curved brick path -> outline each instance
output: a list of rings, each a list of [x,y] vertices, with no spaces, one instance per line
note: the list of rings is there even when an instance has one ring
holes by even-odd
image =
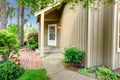
[[[41,58],[38,56],[36,56],[34,51],[27,50],[24,48],[20,50],[20,60],[21,66],[22,66],[26,69],[33,69],[42,68],[43,67],[42,64]]]

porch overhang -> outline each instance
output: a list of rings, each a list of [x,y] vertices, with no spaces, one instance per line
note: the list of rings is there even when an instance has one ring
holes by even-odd
[[[62,3],[58,3],[51,5],[46,7],[46,8],[43,9],[38,12],[35,13],[35,15],[38,23],[39,21],[40,25],[39,28],[40,30],[39,31],[41,32],[40,36],[41,34],[41,38],[39,39],[41,39],[40,43],[41,41],[40,50],[40,57],[44,57],[44,27],[45,21],[55,21],[59,19],[45,19],[45,15],[53,11],[54,10],[54,6],[55,7],[61,4]]]
[[[45,8],[35,13],[34,15],[37,17],[43,13],[47,14],[48,13],[52,10],[53,10],[53,8],[60,5],[61,3],[60,2],[49,6],[48,6]]]

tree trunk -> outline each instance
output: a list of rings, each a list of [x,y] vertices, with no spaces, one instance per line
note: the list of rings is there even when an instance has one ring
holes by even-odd
[[[6,29],[7,27],[7,2],[3,2],[1,6],[1,24],[0,29]]]
[[[18,11],[17,20],[18,32],[18,39],[21,40],[21,32],[20,19],[20,8],[18,4]]]
[[[23,48],[24,44],[24,6],[22,6],[21,15],[22,13],[21,18],[21,45]]]

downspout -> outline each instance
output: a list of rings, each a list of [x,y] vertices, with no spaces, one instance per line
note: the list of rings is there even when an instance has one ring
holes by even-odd
[[[116,38],[117,32],[117,26],[116,28],[117,25],[116,21],[117,23],[117,4],[116,2],[113,8],[113,16],[114,14],[113,18],[113,22],[112,29],[113,27],[112,31],[113,30],[112,34],[113,36],[112,40],[113,38],[112,42],[113,40],[112,49],[112,68],[115,69],[115,59],[116,49],[117,47],[116,46],[117,36]],[[118,0],[116,0],[116,1],[117,1]]]

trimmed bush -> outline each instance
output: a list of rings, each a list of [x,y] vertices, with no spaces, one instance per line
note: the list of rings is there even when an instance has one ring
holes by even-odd
[[[9,33],[9,32],[4,30],[0,30],[0,55],[2,55],[4,59],[4,60],[8,60],[8,59],[10,52],[14,52],[13,53],[18,55],[20,44],[15,35],[11,33]]]
[[[70,48],[65,48],[64,55],[65,60],[68,62],[70,62],[75,63],[80,61],[80,59],[81,61],[85,53],[84,51],[80,51],[78,48],[74,47],[68,47]]]
[[[15,62],[7,61],[6,61],[0,64],[0,80],[15,80],[21,76],[24,72],[24,68],[20,67],[20,66],[15,64]]]
[[[30,33],[27,38],[28,43],[28,47],[32,49],[32,50],[36,50],[34,49],[38,48],[38,33],[36,32],[32,32],[34,33]]]

